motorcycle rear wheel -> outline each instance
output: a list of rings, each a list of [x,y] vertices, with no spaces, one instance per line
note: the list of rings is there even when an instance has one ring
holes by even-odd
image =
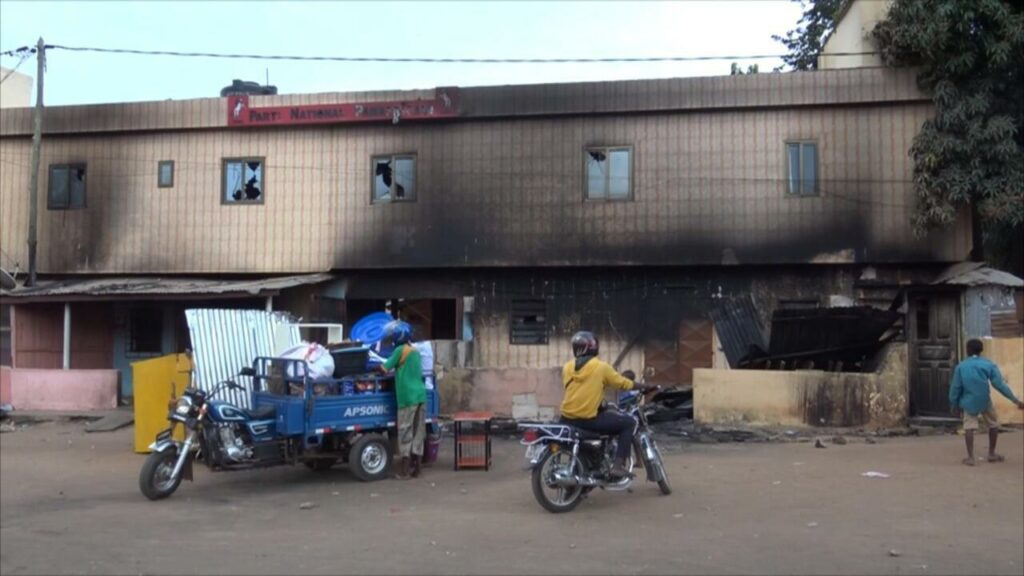
[[[165,498],[174,493],[180,484],[183,476],[180,472],[176,478],[170,478],[178,457],[177,449],[164,452],[153,452],[147,458],[140,471],[139,484],[141,492],[150,500],[157,500]]]
[[[553,474],[556,468],[571,465],[575,459],[577,473],[581,475],[585,473],[581,462],[573,456],[571,452],[560,450],[556,452],[547,449],[533,469],[532,476],[532,488],[536,499],[541,506],[552,513],[562,513],[572,511],[582,500],[585,492],[581,487],[561,488],[552,486],[548,480]],[[544,489],[556,489],[557,500],[553,500]]]

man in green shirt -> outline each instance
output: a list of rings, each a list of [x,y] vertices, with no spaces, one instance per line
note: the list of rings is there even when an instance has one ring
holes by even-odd
[[[379,368],[384,373],[395,369],[395,390],[398,412],[397,422],[399,446],[399,456],[395,478],[404,480],[411,476],[418,477],[421,470],[421,463],[425,440],[425,431],[426,389],[422,374],[421,355],[411,343],[411,328],[405,322],[394,322],[387,328],[395,348],[388,360]]]

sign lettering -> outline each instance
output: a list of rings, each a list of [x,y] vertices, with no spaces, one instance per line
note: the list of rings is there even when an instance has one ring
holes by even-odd
[[[248,95],[236,95],[228,97],[228,125],[234,127],[310,124],[377,122],[389,121],[394,124],[407,121],[453,118],[458,116],[458,88],[437,88],[433,100],[376,102],[259,107],[250,107]]]
[[[367,406],[354,406],[346,408],[342,417],[354,417],[359,416],[363,417],[368,416],[381,416],[386,414],[387,410],[387,405],[371,405]]]

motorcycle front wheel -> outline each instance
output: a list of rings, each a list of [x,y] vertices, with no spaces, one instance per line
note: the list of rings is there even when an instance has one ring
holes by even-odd
[[[153,452],[146,459],[140,472],[139,483],[141,492],[150,500],[157,500],[168,497],[176,491],[182,479],[182,473],[172,478],[172,473],[176,463],[178,455],[176,450],[170,450],[165,452]]]
[[[563,487],[555,485],[553,478],[555,470],[564,469],[569,469],[575,461],[577,474],[584,474],[582,463],[569,452],[564,450],[552,451],[548,449],[534,467],[532,474],[532,488],[536,499],[541,506],[552,513],[562,513],[572,511],[583,498],[584,490],[580,487]]]
[[[654,458],[652,464],[656,472],[657,481],[659,488],[664,495],[670,495],[672,492],[672,488],[666,472],[664,466],[661,454],[654,440],[650,439],[651,447],[654,453]]]

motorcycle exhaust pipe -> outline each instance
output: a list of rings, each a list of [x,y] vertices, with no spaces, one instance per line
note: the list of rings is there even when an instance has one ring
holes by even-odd
[[[554,471],[553,477],[555,485],[566,488],[579,487],[596,487],[600,485],[599,481],[589,476],[583,477],[571,474],[564,470]]]

